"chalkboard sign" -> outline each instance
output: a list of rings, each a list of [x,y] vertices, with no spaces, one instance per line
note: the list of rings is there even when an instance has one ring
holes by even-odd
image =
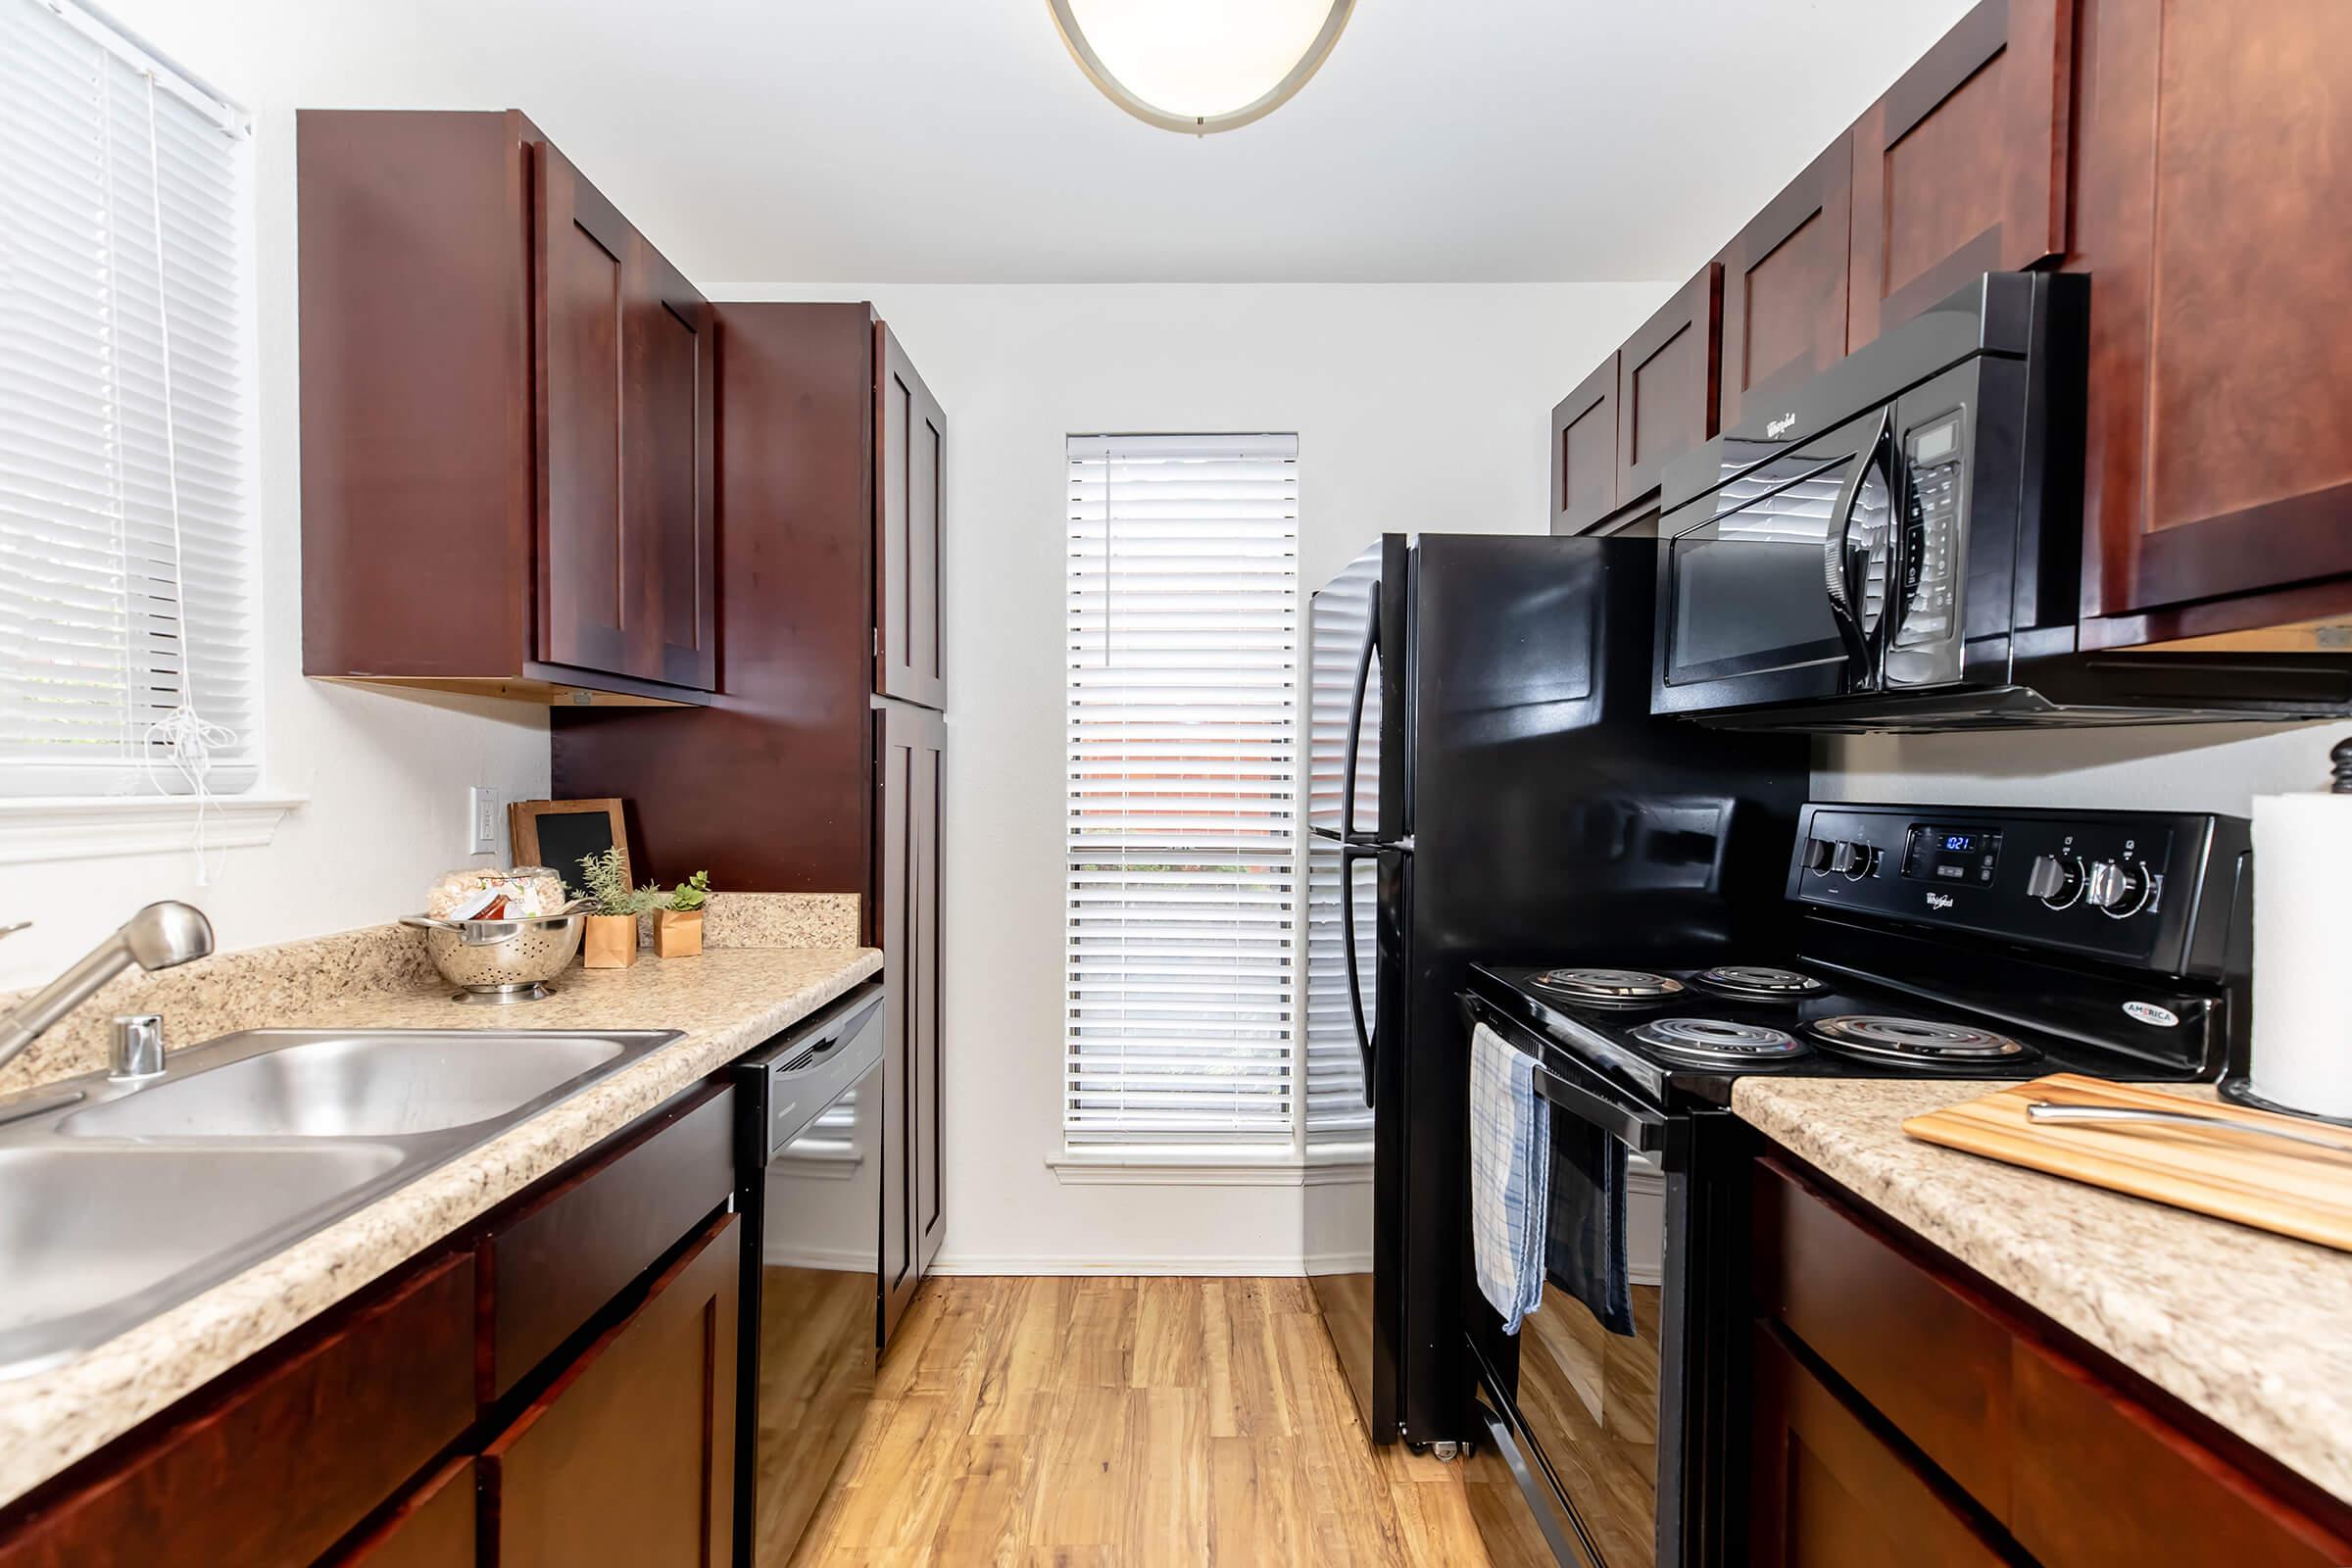
[[[596,800],[516,802],[511,809],[510,836],[516,865],[546,865],[561,874],[570,898],[586,895],[580,864],[582,858],[600,855],[617,844],[622,850],[623,881],[634,881],[629,871],[621,800],[609,798]]]

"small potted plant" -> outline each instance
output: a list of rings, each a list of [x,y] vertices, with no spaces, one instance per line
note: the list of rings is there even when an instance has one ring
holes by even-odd
[[[704,907],[710,895],[708,870],[699,870],[665,895],[651,886],[645,891],[653,897],[653,942],[658,957],[668,958],[698,956],[703,952]]]
[[[616,846],[600,854],[580,858],[581,880],[593,907],[587,917],[581,963],[587,968],[623,968],[637,961],[639,914],[650,906],[645,894],[629,886],[624,853]]]

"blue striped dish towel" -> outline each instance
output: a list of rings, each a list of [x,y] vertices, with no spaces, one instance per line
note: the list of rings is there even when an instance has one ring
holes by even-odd
[[[1475,1274],[1483,1295],[1503,1319],[1503,1332],[1516,1334],[1524,1317],[1540,1305],[1544,1284],[1549,1177],[1549,1118],[1534,1088],[1537,1063],[1482,1024],[1473,1028],[1470,1088],[1471,1211]]]

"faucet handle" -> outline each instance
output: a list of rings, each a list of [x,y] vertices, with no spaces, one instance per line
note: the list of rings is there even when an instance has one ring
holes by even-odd
[[[137,1082],[162,1075],[165,1070],[164,1020],[159,1013],[121,1015],[113,1019],[109,1079],[118,1082]]]
[[[29,928],[33,922],[29,920],[24,920],[2,925],[0,925],[0,939]]]

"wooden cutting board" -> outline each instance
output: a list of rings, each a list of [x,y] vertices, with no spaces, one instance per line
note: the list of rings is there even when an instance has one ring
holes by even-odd
[[[2352,1252],[2352,1130],[2075,1074],[2059,1074],[2012,1086],[1903,1122],[1905,1133],[1929,1142]],[[2034,1102],[2195,1112],[2255,1125],[2272,1124],[2342,1142],[2343,1154],[2177,1124],[2073,1125],[2032,1123],[2026,1109]]]

